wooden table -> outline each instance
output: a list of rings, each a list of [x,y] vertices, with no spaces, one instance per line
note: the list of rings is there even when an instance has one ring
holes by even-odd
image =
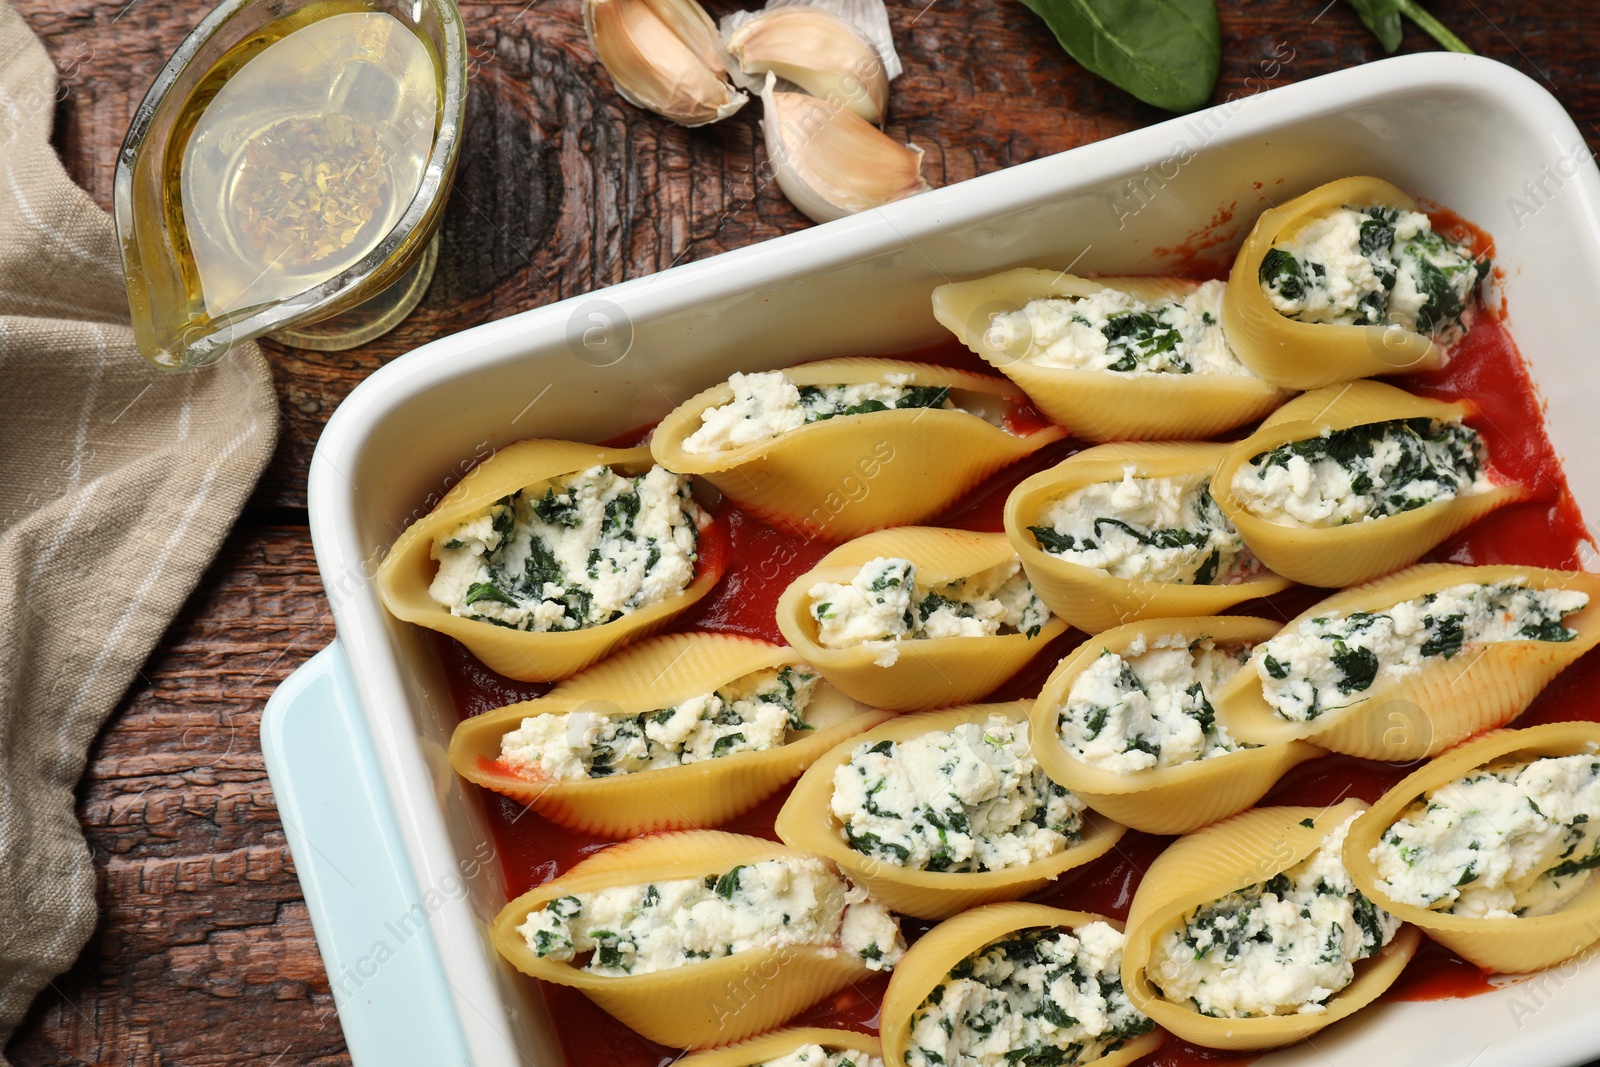
[[[262,706],[276,685],[334,636],[307,533],[305,477],[315,442],[330,413],[358,381],[395,356],[450,332],[809,225],[773,188],[755,188],[761,148],[755,107],[716,127],[686,132],[624,104],[592,57],[581,30],[578,0],[462,4],[473,64],[469,134],[444,230],[440,267],[423,307],[395,332],[351,353],[321,354],[269,346],[282,414],[279,449],[233,536],[97,741],[78,802],[99,876],[102,922],[78,964],[43,994],[7,1052],[17,1065],[330,1064],[349,1062],[261,757],[258,730]],[[1149,124],[1167,117],[1080,70],[1018,0],[891,0],[892,23],[907,71],[892,89],[890,132],[927,148],[926,176],[940,186]],[[55,60],[67,90],[57,110],[56,144],[76,179],[109,208],[114,158],[132,112],[168,54],[211,5],[204,0],[14,0]],[[1541,0],[1432,0],[1431,10],[1475,48],[1543,81],[1600,146],[1600,82],[1593,77],[1600,30],[1587,5]],[[1323,0],[1223,0],[1224,66],[1215,101],[1381,58],[1381,49],[1345,4]],[[1433,47],[1418,29],[1406,29],[1405,50]]]

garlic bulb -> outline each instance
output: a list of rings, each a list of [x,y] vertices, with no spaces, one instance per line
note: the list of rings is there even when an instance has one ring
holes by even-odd
[[[617,90],[627,101],[685,126],[701,126],[730,116],[749,100],[729,83],[714,24],[696,0],[583,0],[584,25],[594,51],[611,76]]]
[[[753,75],[771,73],[836,106],[842,106],[869,123],[881,124],[885,117],[889,87],[889,73],[877,49],[840,16],[817,7],[791,6],[761,12],[741,23],[726,39],[725,48],[739,63],[743,73]]]
[[[763,128],[767,152],[781,191],[795,206],[814,221],[825,222],[909,196],[930,188],[920,175],[922,149],[898,143],[854,113],[807,94],[775,91],[775,76],[769,72],[762,94],[764,109]]]

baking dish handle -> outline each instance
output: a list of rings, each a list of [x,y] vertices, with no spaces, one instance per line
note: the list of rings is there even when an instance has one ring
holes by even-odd
[[[470,1062],[436,945],[427,925],[415,916],[426,915],[403,849],[373,745],[360,712],[346,655],[337,639],[289,676],[268,699],[260,735],[267,770],[333,994],[334,1003],[353,1064],[466,1064]]]

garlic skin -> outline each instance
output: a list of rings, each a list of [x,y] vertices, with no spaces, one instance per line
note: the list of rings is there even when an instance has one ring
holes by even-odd
[[[747,76],[771,73],[836,106],[842,106],[869,123],[881,125],[886,114],[890,76],[877,49],[840,16],[818,7],[791,6],[759,12],[738,25],[726,38],[723,45]]]
[[[695,127],[722,120],[739,110],[750,99],[729,83],[715,25],[695,0],[583,0],[584,26],[592,47],[611,77],[618,93],[631,103],[684,126]]]
[[[831,221],[930,189],[920,174],[923,151],[913,145],[901,145],[855,114],[808,94],[775,91],[775,75],[769,73],[761,95],[764,107],[763,130],[767,152],[781,191],[800,211],[816,222]]]

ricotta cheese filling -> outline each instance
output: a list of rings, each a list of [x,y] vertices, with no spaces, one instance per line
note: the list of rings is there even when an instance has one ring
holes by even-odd
[[[782,370],[747,374],[736,372],[729,379],[733,400],[702,412],[700,427],[682,441],[683,450],[694,455],[722,451],[776,438],[803,426],[837,417],[908,408],[963,410],[952,401],[949,387],[913,385],[909,373],[888,374],[881,381],[844,385],[796,385]],[[968,412],[987,418],[986,412]]]
[[[1309,721],[1328,711],[1360,703],[1375,683],[1416,674],[1432,659],[1450,659],[1467,647],[1512,640],[1571,641],[1577,632],[1563,626],[1563,618],[1588,606],[1585,593],[1562,589],[1534,590],[1517,580],[1490,585],[1465,583],[1396,604],[1383,611],[1334,614],[1307,619],[1257,646],[1251,662],[1261,680],[1264,698],[1284,720]]]
[[[1245,509],[1265,520],[1284,525],[1332,527],[1399,514],[1460,495],[1485,492],[1492,487],[1484,467],[1486,451],[1478,432],[1459,423],[1416,418],[1367,424],[1286,443],[1254,457],[1236,472],[1231,487]]]
[[[1095,483],[1074,491],[1051,503],[1041,516],[1045,524],[1028,527],[1042,551],[1080,565],[1101,570],[1116,578],[1194,585],[1219,585],[1243,582],[1263,569],[1211,495],[1209,473],[1169,477],[1138,477],[1130,465],[1120,482]]]
[[[506,496],[436,540],[430,553],[440,566],[428,592],[433,600],[455,615],[525,631],[571,631],[601,625],[683,592],[694,581],[701,510],[691,497],[691,480],[655,465],[638,477],[619,474],[604,465]]]
[[[908,1067],[1015,1067],[1019,1065],[1059,1065],[1065,1067],[1095,1061],[1154,1028],[1154,1023],[1135,1008],[1124,991],[1120,974],[1125,936],[1107,923],[1095,921],[1070,932],[1051,928],[1022,930],[989,945],[960,962],[913,1013],[905,1061]]]
[[[803,1045],[780,1057],[763,1061],[750,1067],[884,1067],[884,1062],[878,1057],[851,1049],[827,1049],[817,1043]]]
[[[1112,774],[1132,774],[1216,757],[1253,746],[1237,742],[1216,719],[1209,695],[1229,680],[1248,659],[1249,649],[1241,645],[1218,646],[1210,637],[1190,642],[1176,635],[1148,644],[1141,635],[1119,654],[1106,648],[1074,681],[1058,714],[1059,740],[1082,762]]]
[[[1039,366],[1102,371],[1135,375],[1152,373],[1250,375],[1228,345],[1221,325],[1221,308],[1225,282],[1211,279],[1185,295],[1148,303],[1122,291],[1108,288],[1088,296],[1032,299],[1018,311],[997,313],[992,317],[988,341],[997,349],[1025,352],[1020,358]]]
[[[1600,862],[1600,759],[1586,754],[1483,767],[1434,790],[1409,808],[1369,853],[1379,872],[1379,886],[1394,900],[1455,915],[1495,918],[1547,915],[1562,908],[1583,890]]]
[[[1354,886],[1342,864],[1341,851],[1352,817],[1330,833],[1318,849],[1295,866],[1261,884],[1248,886],[1194,910],[1180,925],[1160,937],[1146,972],[1168,1001],[1191,1003],[1197,1012],[1213,1017],[1240,1018],[1325,1011],[1326,1001],[1353,981],[1355,962],[1376,954],[1391,941],[1402,923],[1376,906]]]
[[[1015,722],[993,714],[986,721],[899,741],[888,740],[857,745],[849,760],[835,769],[830,807],[841,826],[841,835],[854,851],[910,870],[981,872],[1025,865],[1058,853],[1081,841],[1083,802],[1047,777],[1030,750],[1027,721]]]
[[[785,857],[735,867],[719,875],[614,887],[559,898],[532,912],[518,930],[534,953],[599,974],[613,976],[649,973],[751,950],[802,946],[859,958],[871,970],[890,970],[906,949],[895,919],[886,909],[820,859],[812,857]]]
[[[809,590],[810,612],[818,625],[818,642],[829,649],[866,645],[879,651],[875,663],[886,668],[898,660],[900,641],[912,640],[1021,634],[1034,638],[1052,616],[1047,606],[1038,598],[1016,559],[977,574],[930,586],[917,583],[916,565],[907,559],[879,557],[865,563],[849,583],[818,583]]]
[[[806,667],[786,666],[757,672],[673,706],[632,714],[586,709],[526,717],[502,738],[501,759],[518,773],[543,779],[568,780],[600,777],[673,767],[743,752],[760,751],[784,744],[790,733],[814,729],[805,719],[805,710],[820,676]]]
[[[1446,347],[1455,344],[1470,326],[1477,287],[1490,271],[1489,259],[1474,259],[1471,248],[1438,235],[1426,214],[1378,206],[1362,208],[1345,206],[1311,222],[1267,253],[1259,269],[1260,284],[1271,305],[1282,315],[1302,322],[1365,325],[1392,323],[1433,338]]]

